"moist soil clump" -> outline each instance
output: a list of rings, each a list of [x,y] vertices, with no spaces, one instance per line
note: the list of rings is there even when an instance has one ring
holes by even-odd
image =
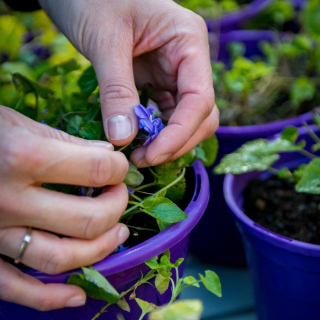
[[[292,239],[314,244],[320,244],[320,195],[315,195],[304,193],[297,193],[292,182],[274,176],[266,180],[254,180],[250,182],[244,192],[244,208],[246,215],[258,224],[267,229],[281,235]]]

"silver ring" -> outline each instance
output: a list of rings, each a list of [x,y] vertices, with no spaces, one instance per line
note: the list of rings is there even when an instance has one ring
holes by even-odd
[[[32,228],[30,227],[28,227],[27,232],[20,247],[19,252],[15,260],[14,261],[15,264],[18,264],[20,261],[25,251],[28,244],[31,240],[31,236]]]

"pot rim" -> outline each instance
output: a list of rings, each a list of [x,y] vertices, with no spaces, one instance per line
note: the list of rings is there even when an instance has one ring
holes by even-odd
[[[201,161],[197,159],[193,166],[195,177],[195,186],[191,201],[190,202],[184,212],[190,217],[180,222],[172,225],[160,233],[140,244],[125,251],[107,257],[101,261],[93,265],[96,270],[103,273],[104,276],[109,276],[126,270],[141,264],[147,261],[169,249],[179,242],[188,235],[201,218],[208,204],[210,194],[209,189],[209,182],[207,173]],[[48,275],[33,269],[26,269],[24,272],[36,278],[46,282],[65,282],[66,277],[75,272],[81,272],[81,270],[79,269],[66,272],[56,275]]]
[[[245,174],[243,175],[237,175],[227,174],[225,177],[223,187],[224,196],[231,213],[237,221],[247,231],[260,239],[273,245],[290,251],[296,253],[320,257],[320,245],[306,243],[304,242],[285,237],[269,230],[257,224],[247,216],[237,202],[238,197],[236,198],[233,191],[235,187]],[[303,127],[299,129],[299,136],[307,133],[307,129]],[[294,161],[284,162],[287,163],[295,163],[304,158],[303,155]],[[280,133],[271,137],[272,140],[278,137]],[[244,188],[246,184],[240,187],[241,192]],[[259,172],[248,173],[253,174],[259,175]],[[312,128],[317,128],[316,126],[312,126]],[[260,175],[264,173],[261,171]],[[320,131],[318,127],[317,131]]]
[[[270,5],[274,0],[255,0],[250,3],[242,8],[236,11],[225,14],[218,18],[214,19],[205,19],[209,31],[213,31],[218,29],[218,28],[222,29],[230,27],[233,25],[238,24],[247,20],[255,16]]]

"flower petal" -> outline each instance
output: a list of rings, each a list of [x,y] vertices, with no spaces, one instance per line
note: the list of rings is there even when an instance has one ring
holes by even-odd
[[[151,114],[143,105],[139,104],[139,105],[134,107],[135,112],[138,117],[142,119],[147,119],[149,118]]]
[[[143,129],[147,132],[151,134],[154,134],[155,128],[155,127],[151,122],[150,120],[145,119],[141,119],[140,121],[143,126]]]

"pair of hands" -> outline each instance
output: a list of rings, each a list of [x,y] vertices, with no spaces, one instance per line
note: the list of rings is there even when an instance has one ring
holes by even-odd
[[[169,0],[152,1],[148,0],[123,1],[83,0],[39,0],[40,4],[75,47],[91,61],[96,71],[100,89],[100,98],[105,130],[109,141],[115,145],[126,145],[137,135],[138,124],[133,107],[140,103],[136,88],[150,82],[156,89],[155,101],[159,106],[164,118],[169,120],[168,125],[149,146],[136,149],[130,158],[139,168],[173,160],[192,149],[201,141],[211,136],[218,126],[218,112],[215,106],[206,25],[200,17]],[[21,260],[24,264],[46,273],[54,274],[82,266],[92,264],[104,258],[128,238],[129,232],[125,225],[117,223],[127,204],[127,189],[122,182],[128,169],[128,162],[121,153],[113,151],[113,145],[101,141],[89,142],[34,122],[8,108],[0,107],[0,253],[15,259],[28,225],[39,230],[32,230],[32,239]],[[21,304],[40,310],[46,310],[83,305],[86,299],[85,294],[79,287],[61,284],[44,284],[0,260],[0,299]],[[58,183],[98,187],[108,185],[100,196],[94,198],[71,196],[43,189],[41,183]],[[62,234],[70,238],[59,238],[50,232]]]

